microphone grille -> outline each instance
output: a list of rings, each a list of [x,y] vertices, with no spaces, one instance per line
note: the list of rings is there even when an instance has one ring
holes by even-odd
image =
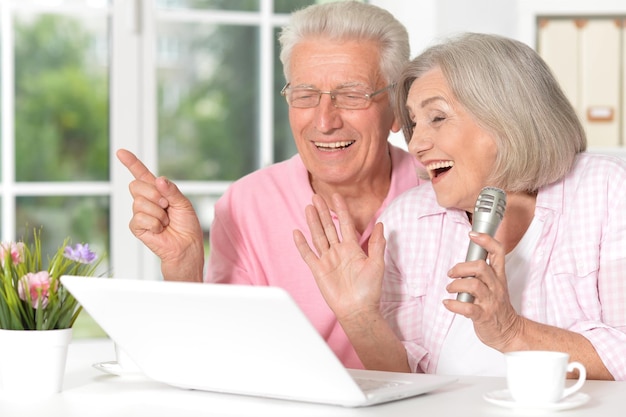
[[[506,195],[503,190],[495,187],[484,187],[481,191],[476,201],[474,213],[476,214],[481,213],[489,213],[493,212],[502,220],[506,206]]]

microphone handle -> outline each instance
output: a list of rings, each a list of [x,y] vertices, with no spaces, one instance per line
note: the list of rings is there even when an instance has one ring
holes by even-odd
[[[475,260],[486,259],[487,255],[487,251],[475,243],[470,241],[467,254],[466,261],[471,261]],[[473,303],[475,298],[470,293],[461,292],[457,294],[456,300],[464,302]]]
[[[486,233],[493,237],[503,217],[506,204],[506,195],[502,189],[491,187],[485,187],[481,192],[476,202],[473,218],[472,230],[481,233]],[[470,240],[466,257],[466,261],[485,260],[487,257],[487,251]],[[473,303],[475,298],[471,294],[462,292],[457,294],[457,301]]]
[[[484,260],[487,258],[487,251],[483,248],[475,243],[470,241],[465,261]],[[457,300],[464,302],[473,303],[475,297],[468,293],[461,292],[457,294]],[[483,230],[480,232],[492,232],[489,230]],[[490,233],[492,236],[494,234]]]
[[[470,303],[473,303],[475,298],[471,294],[462,292],[461,292],[457,294],[456,300],[458,301]]]

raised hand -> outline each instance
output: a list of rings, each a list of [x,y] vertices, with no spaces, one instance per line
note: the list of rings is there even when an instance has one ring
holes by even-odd
[[[327,205],[319,195],[313,196],[313,205],[306,207],[306,218],[316,252],[312,250],[302,232],[298,230],[294,230],[294,241],[302,257],[310,268],[327,303],[333,311],[364,365],[368,369],[402,372],[410,372],[405,348],[381,314],[380,309],[381,288],[384,271],[384,253],[386,242],[383,235],[383,227],[381,223],[376,224],[369,240],[367,255],[361,248],[355,227],[345,202],[339,195],[335,194],[332,201],[339,220],[340,236],[338,233]]]
[[[204,262],[204,254],[202,230],[196,213],[190,201],[180,191],[176,185],[164,177],[156,177],[134,154],[127,150],[121,148],[116,154],[118,158],[128,169],[135,179],[130,183],[129,187],[133,200],[133,216],[129,225],[130,231],[161,259],[161,267],[164,278],[168,280],[201,281]]]
[[[308,225],[316,252],[312,250],[302,232],[298,230],[294,230],[294,241],[302,257],[311,270],[326,301],[345,328],[345,321],[357,314],[372,312],[378,314],[384,265],[383,257],[385,245],[382,224],[376,224],[369,241],[367,254],[361,249],[353,221],[343,198],[336,194],[332,197],[340,225],[341,240],[334,224],[328,207],[323,198],[317,195],[313,196],[313,205],[307,206],[305,211]]]

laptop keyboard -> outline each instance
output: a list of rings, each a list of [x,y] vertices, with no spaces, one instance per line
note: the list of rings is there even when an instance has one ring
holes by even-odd
[[[402,385],[408,383],[404,381],[394,381],[375,379],[355,377],[354,380],[365,393],[377,390],[383,388],[391,388]]]

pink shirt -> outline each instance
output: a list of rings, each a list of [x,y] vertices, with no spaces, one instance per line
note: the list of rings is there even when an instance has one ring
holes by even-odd
[[[521,297],[521,315],[532,320],[580,333],[588,339],[616,380],[626,380],[626,188],[626,162],[615,158],[584,153],[578,156],[574,167],[565,179],[539,190],[534,217],[541,223],[540,237],[532,253],[529,271]],[[382,216],[387,240],[386,265],[382,310],[405,345],[413,372],[435,373],[443,342],[452,323],[453,314],[443,307],[442,299],[456,297],[446,292],[445,287],[450,281],[446,274],[449,268],[465,259],[471,227],[464,211],[443,209],[438,205],[431,185],[427,184],[409,191],[394,201]]]
[[[300,229],[311,243],[304,213],[305,206],[311,204],[313,193],[308,177],[308,173],[300,157],[297,155],[288,160],[250,174],[235,182],[219,200],[215,207],[215,218],[210,231],[211,247],[206,282],[277,286],[286,289],[345,366],[352,368],[363,367],[347,337],[323,298],[309,269],[302,259],[293,242],[293,229]],[[391,146],[392,172],[390,188],[387,197],[361,237],[362,246],[366,244],[376,219],[391,200],[406,190],[418,184],[416,159],[401,149]]]

